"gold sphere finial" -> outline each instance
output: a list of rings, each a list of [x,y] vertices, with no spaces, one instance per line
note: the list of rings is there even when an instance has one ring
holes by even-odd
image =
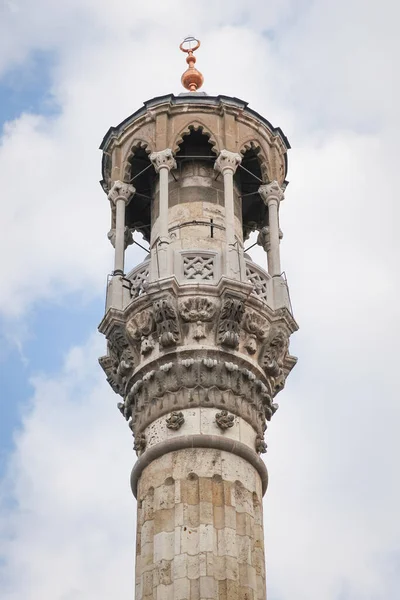
[[[180,45],[180,49],[184,52],[188,54],[186,61],[188,65],[188,69],[183,74],[181,78],[182,85],[191,92],[196,92],[202,85],[204,81],[203,75],[195,68],[196,58],[193,53],[200,47],[200,41],[192,36],[187,36]]]

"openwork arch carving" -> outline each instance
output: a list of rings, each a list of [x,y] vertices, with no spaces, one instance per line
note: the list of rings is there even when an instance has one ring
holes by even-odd
[[[189,135],[193,131],[199,131],[208,138],[213,150],[218,156],[220,149],[218,142],[215,137],[211,132],[204,124],[197,120],[193,122],[188,122],[175,139],[173,144],[172,149],[174,153],[179,152],[180,146],[184,141],[184,137]]]
[[[257,156],[260,166],[263,181],[266,182],[270,181],[269,166],[269,161],[262,146],[259,141],[258,141],[253,138],[248,140],[243,143],[239,151],[242,157],[244,156],[247,151],[253,150]]]
[[[143,149],[148,156],[153,150],[148,141],[140,139],[134,139],[129,151],[124,161],[122,172],[124,176],[124,181],[129,181],[131,177],[131,164],[136,152],[140,149]]]

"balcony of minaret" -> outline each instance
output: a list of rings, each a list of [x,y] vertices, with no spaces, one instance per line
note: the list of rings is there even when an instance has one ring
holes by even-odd
[[[239,154],[227,153],[237,157],[233,175],[233,219],[228,223],[225,202],[224,175],[217,163],[221,152],[213,138],[200,126],[189,126],[178,144],[175,152],[155,153],[144,143],[137,143],[132,147],[129,159],[129,170],[124,177],[134,189],[132,200],[125,206],[125,247],[136,239],[143,246],[148,246],[148,254],[143,262],[130,269],[128,264],[123,280],[123,295],[122,310],[147,290],[147,285],[169,277],[175,278],[179,285],[198,284],[217,284],[223,278],[234,279],[252,286],[251,294],[272,309],[289,305],[285,282],[280,278],[279,284],[283,291],[277,299],[275,274],[253,261],[246,248],[259,245],[268,253],[270,245],[269,234],[269,208],[261,189],[267,177],[266,161],[259,146],[252,142],[245,144]],[[156,163],[166,160],[165,174],[167,206],[160,211],[161,170]],[[107,299],[107,307],[113,306],[110,292]]]

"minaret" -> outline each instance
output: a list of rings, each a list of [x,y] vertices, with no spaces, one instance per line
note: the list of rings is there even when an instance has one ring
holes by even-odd
[[[264,600],[266,595],[262,499],[268,484],[267,469],[259,454],[266,452],[265,427],[277,409],[275,398],[297,360],[288,353],[289,336],[298,328],[291,312],[286,280],[281,273],[279,207],[285,196],[288,142],[282,131],[235,97],[211,96],[198,91],[204,79],[195,67],[194,52],[201,44],[193,38],[187,38],[180,47],[187,55],[188,68],[181,78],[187,93],[155,97],[121,123],[108,131],[103,141],[102,185],[111,205],[111,228],[108,236],[115,249],[115,266],[108,285],[105,315],[98,329],[107,337],[107,354],[99,360],[113,389],[120,397],[118,407],[133,433],[137,457],[131,476],[131,487],[137,501],[136,600]],[[141,265],[125,267],[124,252],[136,232],[140,232],[148,245],[148,255]],[[252,231],[259,231],[257,241],[266,251],[266,266],[260,267],[246,254],[245,241]]]

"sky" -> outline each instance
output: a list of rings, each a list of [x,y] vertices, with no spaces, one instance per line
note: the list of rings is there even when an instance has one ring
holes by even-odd
[[[130,432],[116,407],[117,400],[96,361],[106,346],[96,327],[103,316],[106,278],[112,268],[113,250],[107,239],[110,219],[108,202],[99,184],[102,135],[154,96],[181,92],[180,77],[187,64],[177,46],[190,33],[201,39],[197,65],[205,77],[204,92],[239,97],[285,132],[291,143],[287,194],[281,206],[282,258],[299,330],[292,338],[290,351],[300,359],[279,399],[280,408],[267,430],[269,486],[264,502],[268,600],[394,600],[400,597],[399,383],[396,350],[399,333],[399,223],[397,139],[400,124],[399,37],[400,8],[396,0],[255,0],[247,5],[236,0],[203,0],[198,3],[124,0],[0,0],[0,180],[1,184],[0,291],[0,597],[4,600],[97,600],[133,598],[135,507],[128,480],[135,459]],[[129,248],[128,268],[143,260],[141,250]],[[266,262],[259,251],[254,258]]]

